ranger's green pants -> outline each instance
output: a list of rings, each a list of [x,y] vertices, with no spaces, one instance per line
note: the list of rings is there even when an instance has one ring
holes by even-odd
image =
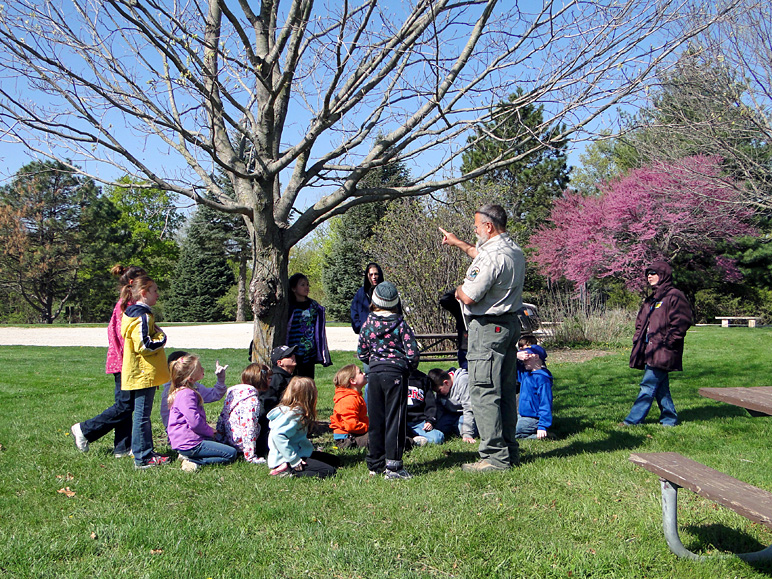
[[[520,335],[520,323],[515,313],[502,316],[483,316],[471,318],[468,327],[468,364],[470,395],[476,423],[480,436],[479,455],[501,469],[519,465],[519,447],[515,437],[517,420],[516,381],[517,342]]]

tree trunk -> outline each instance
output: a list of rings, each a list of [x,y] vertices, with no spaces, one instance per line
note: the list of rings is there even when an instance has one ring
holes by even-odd
[[[288,273],[288,249],[284,249],[280,244],[262,245],[258,241],[254,249],[254,262],[255,266],[250,288],[251,305],[254,315],[253,339],[251,353],[252,361],[263,363],[271,367],[270,354],[273,348],[284,343],[286,332],[288,308],[286,297],[288,289],[287,285]]]
[[[247,270],[247,254],[246,250],[242,250],[239,255],[238,289],[237,294],[237,303],[236,322],[244,322],[246,318],[245,315],[245,308],[247,301],[247,284],[246,280]]]

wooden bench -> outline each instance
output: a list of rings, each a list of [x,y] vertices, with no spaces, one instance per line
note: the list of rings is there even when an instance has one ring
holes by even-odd
[[[662,495],[663,529],[668,546],[677,556],[694,560],[703,560],[711,558],[698,555],[686,549],[679,538],[677,526],[677,488],[682,487],[731,509],[752,521],[762,524],[772,529],[772,493],[750,485],[674,452],[663,453],[632,453],[629,461],[660,476]],[[736,555],[746,561],[764,561],[772,559],[772,545],[760,551]]]
[[[752,328],[756,327],[757,322],[759,322],[764,318],[758,317],[734,316],[724,316],[720,317],[716,317],[715,319],[720,320],[722,327],[730,327],[730,321],[734,321],[741,320],[747,322],[747,327]]]
[[[772,387],[764,386],[757,387],[704,387],[699,389],[698,393],[702,396],[744,408],[754,417],[763,416],[772,416]]]

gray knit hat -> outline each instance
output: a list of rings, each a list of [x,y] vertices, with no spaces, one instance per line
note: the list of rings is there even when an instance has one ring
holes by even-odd
[[[392,282],[384,281],[377,285],[372,295],[372,302],[379,307],[386,309],[393,309],[399,304],[399,296],[397,288]]]

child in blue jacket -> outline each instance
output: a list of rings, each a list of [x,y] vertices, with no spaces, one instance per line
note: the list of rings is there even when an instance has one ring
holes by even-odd
[[[518,351],[517,371],[520,390],[518,408],[518,419],[516,427],[516,438],[545,439],[548,435],[547,429],[552,426],[552,407],[553,397],[552,392],[553,378],[550,372],[544,365],[547,355],[543,347],[536,344]]]

